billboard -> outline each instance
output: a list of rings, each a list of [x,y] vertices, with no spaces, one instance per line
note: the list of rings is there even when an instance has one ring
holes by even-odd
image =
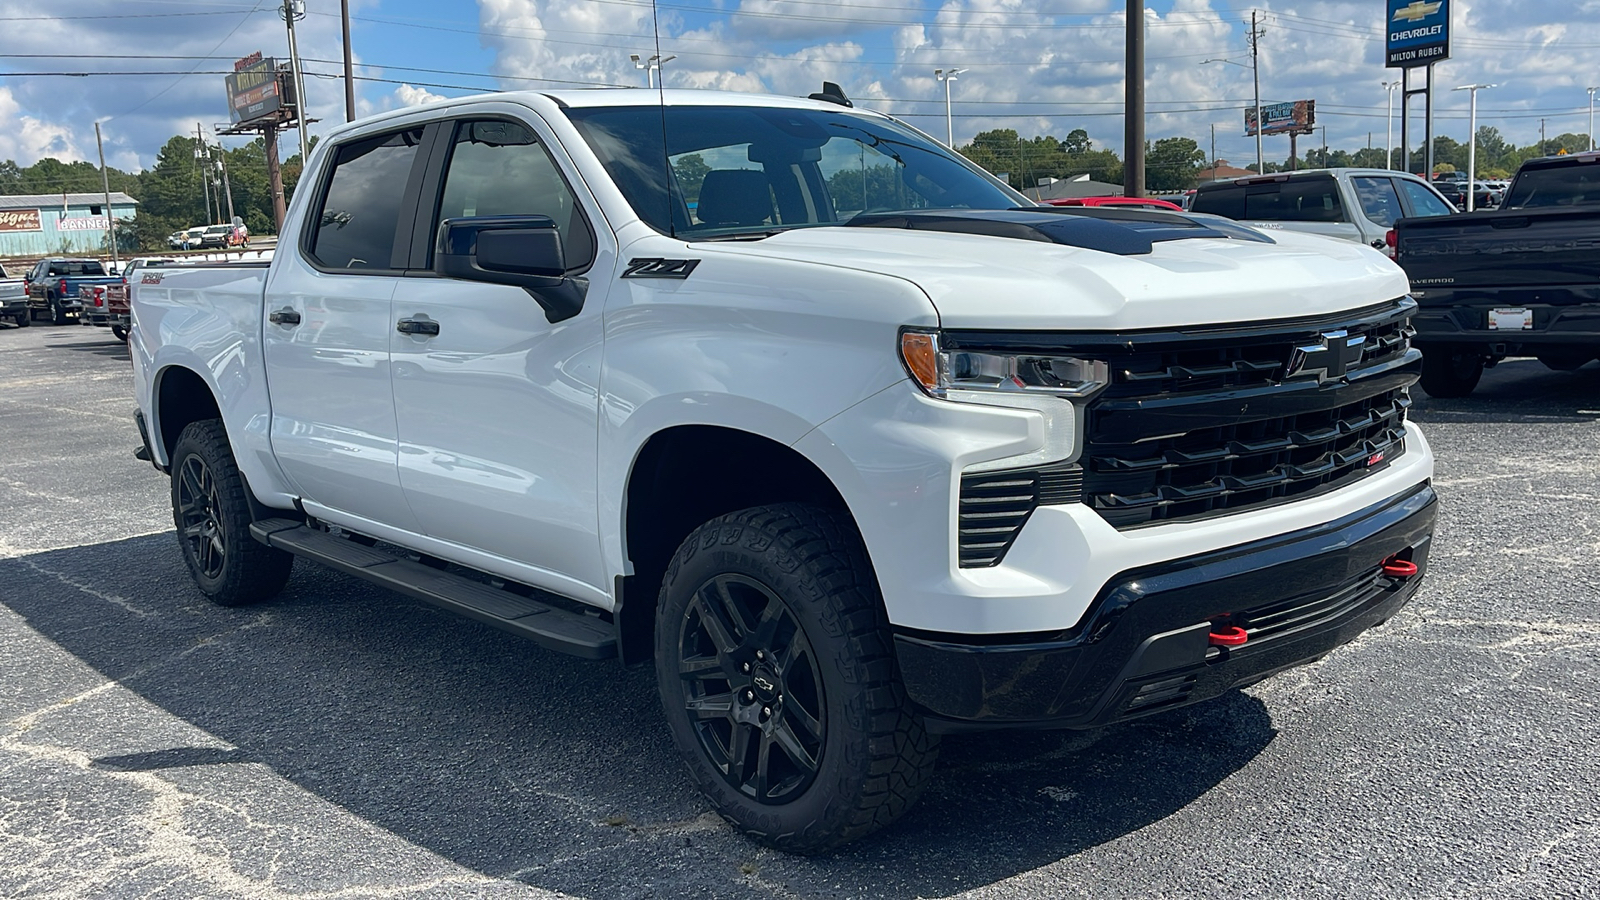
[[[263,57],[257,53],[236,62],[234,74],[226,76],[230,121],[234,124],[247,123],[256,120],[276,116],[285,105],[278,76],[276,59]]]
[[[1311,134],[1315,123],[1315,100],[1302,100],[1261,105],[1261,116],[1265,123],[1260,133],[1264,135],[1289,134]],[[1256,108],[1252,106],[1245,109],[1246,136],[1257,134]]]
[[[1385,25],[1387,37],[1386,67],[1405,68],[1427,65],[1449,59],[1450,0],[1387,0],[1387,17]]]
[[[42,231],[41,218],[41,211],[37,209],[14,209],[10,210],[0,210],[0,232],[17,232],[21,231],[34,232]]]

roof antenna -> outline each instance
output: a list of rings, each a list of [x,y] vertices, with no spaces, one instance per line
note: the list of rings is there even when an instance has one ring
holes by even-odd
[[[853,108],[853,102],[847,98],[842,88],[836,83],[824,81],[820,92],[809,94],[808,99],[824,102],[828,102],[848,107]]]
[[[656,79],[660,115],[663,159],[663,185],[669,231],[669,237],[676,238],[675,227],[675,203],[673,193],[674,178],[670,161],[670,156],[667,140],[667,129],[664,94],[665,67],[661,70],[661,77]],[[657,0],[651,0],[653,37],[655,46],[656,60],[661,60],[661,51]]]

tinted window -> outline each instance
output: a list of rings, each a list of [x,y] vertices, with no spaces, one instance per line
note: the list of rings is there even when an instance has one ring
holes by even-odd
[[[573,109],[566,110],[642,220],[661,230],[710,236],[835,223],[865,211],[923,208],[1003,209],[1025,204],[950,151],[891,121],[844,111],[747,107],[653,106]]]
[[[107,273],[98,261],[75,261],[50,262],[48,275],[53,276],[80,277],[94,277],[103,276]]]
[[[1414,217],[1429,217],[1450,214],[1454,212],[1444,201],[1425,185],[1402,177],[1398,182],[1412,208],[1410,215]]]
[[[1244,217],[1245,207],[1245,187],[1236,185],[1198,190],[1191,204],[1191,211],[1222,216],[1233,219],[1240,219]]]
[[[530,130],[520,124],[498,121],[459,123],[445,178],[438,220],[476,216],[539,215],[551,218],[560,231],[569,268],[582,268],[592,260],[594,243],[574,197],[549,155]]]
[[[1600,164],[1579,164],[1563,167],[1530,169],[1517,174],[1503,208],[1525,208],[1600,205]]]
[[[394,247],[401,203],[422,133],[421,128],[350,143],[339,148],[329,186],[315,222],[310,252],[317,261],[331,268],[388,269]]]
[[[1386,228],[1392,226],[1403,214],[1393,180],[1387,177],[1352,177],[1351,180],[1363,213],[1367,219],[1376,224]]]

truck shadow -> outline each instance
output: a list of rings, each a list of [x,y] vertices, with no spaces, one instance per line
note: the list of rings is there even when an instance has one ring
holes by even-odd
[[[1573,372],[1552,371],[1536,360],[1519,358],[1507,360],[1486,371],[1477,389],[1466,398],[1444,399],[1431,397],[1419,387],[1413,388],[1414,406],[1409,416],[1424,424],[1433,421],[1444,423],[1514,423],[1595,421],[1600,410],[1600,363],[1592,362]]]
[[[169,533],[0,560],[0,600],[43,636],[154,705],[228,743],[232,749],[110,744],[90,750],[94,777],[255,762],[316,796],[431,852],[480,872],[578,896],[947,896],[1023,873],[1159,822],[1196,801],[1267,748],[1276,733],[1263,703],[1238,691],[1193,708],[1089,732],[998,734],[947,739],[939,773],[917,806],[891,829],[821,858],[798,858],[757,847],[710,814],[678,762],[658,706],[652,670],[573,660],[302,561],[284,594],[267,604],[241,609],[216,608],[197,596]],[[271,808],[252,808],[255,821],[274,821]]]
[[[106,342],[84,343],[80,342],[66,343],[52,343],[47,345],[49,350],[69,350],[108,358],[123,359],[129,359],[129,351],[125,342],[118,340],[108,332],[105,332]]]

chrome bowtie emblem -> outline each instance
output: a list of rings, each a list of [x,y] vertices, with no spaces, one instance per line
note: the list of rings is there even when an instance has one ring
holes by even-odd
[[[1365,335],[1351,336],[1347,330],[1338,330],[1321,334],[1319,342],[1296,347],[1292,351],[1285,370],[1284,381],[1314,378],[1320,383],[1344,378],[1350,365],[1360,361],[1365,340]]]
[[[772,682],[762,676],[758,675],[752,680],[755,687],[764,692],[770,692],[774,690],[775,686]]]

